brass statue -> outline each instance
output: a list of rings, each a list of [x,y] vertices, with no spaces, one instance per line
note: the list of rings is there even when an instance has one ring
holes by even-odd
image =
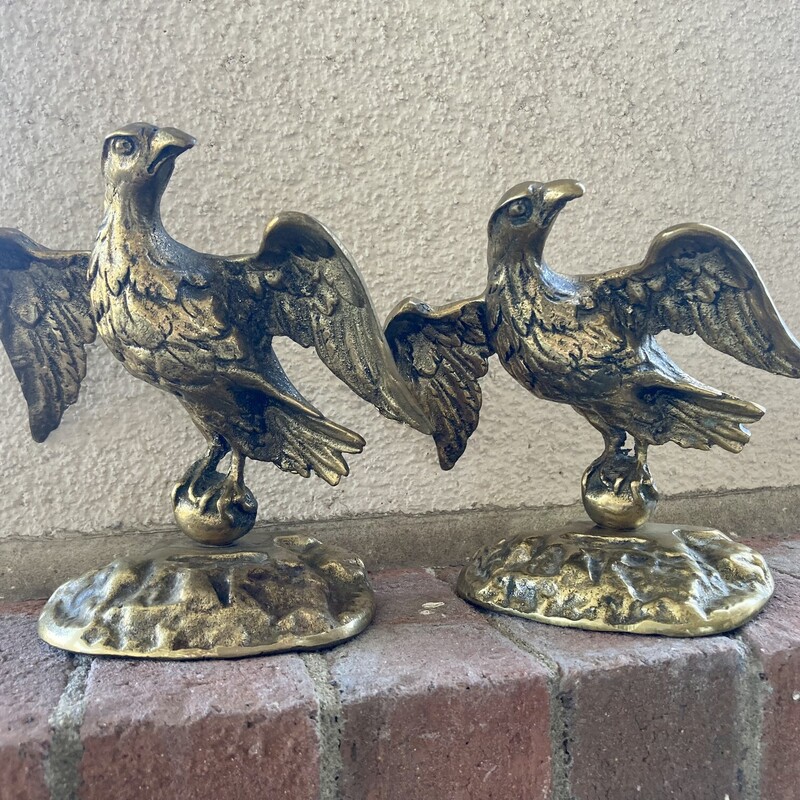
[[[504,194],[488,225],[488,285],[483,296],[435,309],[409,298],[398,306],[387,321],[386,332],[400,369],[431,418],[441,466],[449,470],[457,461],[478,424],[481,396],[478,380],[486,374],[488,357],[496,353],[503,367],[536,397],[569,404],[603,435],[606,449],[582,476],[583,505],[597,528],[580,522],[562,531],[516,537],[480,551],[461,573],[458,590],[465,598],[489,608],[566,626],[676,635],[700,635],[734,628],[758,612],[772,592],[772,578],[761,556],[718,532],[645,524],[659,499],[647,465],[647,447],[671,442],[704,451],[715,445],[737,453],[750,438],[746,425],[762,418],[763,408],[700,383],[679,368],[653,338],[661,331],[698,335],[716,349],[754,367],[790,377],[800,377],[800,346],[783,322],[749,257],[731,237],[707,225],[685,224],[666,229],[653,240],[642,263],[593,275],[569,276],[551,271],[542,255],[549,231],[564,205],[584,193],[580,182],[561,180],[548,183],[524,182]]]
[[[101,167],[106,182],[105,215],[91,252],[48,251],[15,230],[0,230],[0,335],[27,400],[32,436],[40,442],[59,424],[65,408],[76,401],[86,366],[85,347],[96,333],[132,375],[176,396],[209,443],[206,455],[191,466],[173,492],[174,516],[184,533],[207,547],[158,553],[140,562],[121,561],[62,586],[44,608],[39,631],[48,642],[76,651],[164,657],[228,656],[327,644],[355,634],[370,621],[373,600],[362,564],[354,557],[305,537],[282,537],[261,553],[230,544],[253,528],[258,503],[243,481],[245,458],[272,462],[281,469],[307,477],[313,472],[332,485],[349,471],[344,455],[361,451],[365,443],[356,433],[324,417],[291,383],[272,349],[273,336],[287,336],[304,347],[313,346],[323,363],[356,393],[388,417],[430,433],[429,422],[397,370],[364,285],[351,258],[324,225],[302,213],[279,214],[267,226],[260,251],[253,255],[223,257],[198,253],[174,240],[161,225],[160,202],[179,156],[196,142],[180,130],[136,123],[105,137]],[[228,452],[231,460],[226,475],[216,469]]]

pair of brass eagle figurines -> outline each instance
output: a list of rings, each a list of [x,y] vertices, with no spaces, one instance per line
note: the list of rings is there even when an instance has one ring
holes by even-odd
[[[717,531],[647,523],[659,498],[647,465],[648,446],[674,442],[685,448],[741,450],[763,408],[712,388],[683,373],[656,341],[658,332],[696,333],[711,346],[749,365],[794,378],[800,377],[800,346],[780,317],[751,260],[732,238],[708,225],[684,224],[660,232],[639,264],[594,275],[568,276],[551,271],[543,257],[547,236],[561,209],[584,192],[576,181],[521,182],[503,196],[488,221],[488,285],[483,295],[435,309],[410,298],[397,306],[382,329],[352,258],[328,229],[305,213],[281,213],[268,224],[257,254],[218,257],[196,252],[174,240],[163,227],[159,206],[178,156],[196,143],[182,131],[136,123],[119,129],[104,140],[105,213],[91,252],[49,251],[13,228],[0,230],[0,336],[27,401],[32,436],[40,443],[58,426],[66,407],[75,402],[86,370],[86,346],[98,336],[133,375],[177,397],[207,441],[207,453],[188,468],[172,495],[176,523],[197,544],[118,561],[61,585],[43,608],[39,635],[55,646],[79,652],[170,658],[223,657],[328,645],[355,635],[370,622],[375,605],[364,567],[356,556],[306,536],[279,536],[266,546],[248,547],[237,541],[254,525],[258,503],[244,481],[245,459],[273,462],[280,469],[335,484],[349,471],[345,457],[365,447],[362,437],[326,417],[295,389],[272,349],[273,336],[286,336],[315,352],[334,374],[384,415],[434,437],[442,469],[452,469],[479,423],[482,379],[491,356],[537,397],[571,405],[604,437],[605,449],[583,475],[582,498],[591,522],[506,539],[477,553],[461,573],[457,590],[466,599],[491,609],[565,626],[692,637],[732,629],[756,614],[772,593],[772,577],[761,555]]]

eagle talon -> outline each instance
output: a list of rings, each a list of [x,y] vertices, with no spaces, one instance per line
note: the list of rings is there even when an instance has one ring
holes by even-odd
[[[245,534],[253,527],[257,514],[258,504],[254,496],[244,483],[244,456],[234,450],[228,475],[223,474],[215,469],[229,448],[222,438],[213,441],[206,457],[193,464],[172,492],[173,508],[176,520],[182,531],[197,541],[212,545],[228,545]]]
[[[209,448],[205,456],[192,464],[180,483],[173,490],[172,498],[174,503],[179,492],[183,490],[191,503],[197,505],[203,513],[209,501],[208,495],[214,491],[215,485],[216,468],[229,449],[227,445],[221,437],[215,436],[209,440]]]
[[[213,494],[217,494],[216,508],[219,514],[233,523],[234,517],[233,508],[241,509],[248,512],[255,511],[255,505],[252,494],[248,492],[245,486],[235,478],[228,474],[220,486],[216,487]]]
[[[583,500],[585,509],[593,521],[603,527],[619,529],[637,528],[647,520],[657,504],[658,494],[652,481],[647,463],[647,448],[637,444],[635,451],[619,447],[614,449],[608,448],[585,472],[583,480]]]
[[[208,482],[209,475],[208,474],[209,470],[207,466],[196,470],[186,486],[187,496],[191,502],[195,504],[204,512],[211,492],[208,490],[202,493],[197,490],[199,486]]]
[[[191,502],[195,504],[199,513],[204,514],[207,512],[208,506],[211,501],[215,496],[219,487],[219,484],[215,483],[199,496],[192,491],[191,487],[187,490],[187,494]]]

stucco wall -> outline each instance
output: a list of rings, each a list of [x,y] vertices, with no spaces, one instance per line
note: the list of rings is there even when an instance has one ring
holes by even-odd
[[[50,247],[88,248],[101,215],[99,140],[118,124],[140,119],[177,126],[197,136],[201,145],[181,159],[165,202],[165,222],[175,237],[198,249],[239,253],[257,248],[266,219],[279,209],[300,208],[325,221],[354,253],[382,317],[408,292],[437,303],[479,292],[485,281],[485,223],[493,203],[507,187],[523,179],[580,178],[589,192],[562,215],[549,242],[550,263],[563,271],[588,272],[637,261],[655,232],[680,220],[708,221],[733,233],[753,256],[788,323],[799,331],[797,142],[800,137],[798,19],[795,0],[761,3],[708,0],[704,3],[508,0],[504,3],[368,2],[85,2],[58,6],[44,0],[6,3],[0,28],[0,225],[16,226]],[[260,497],[263,519],[545,504],[577,500],[580,472],[600,451],[600,437],[569,408],[535,400],[494,364],[485,389],[483,421],[464,458],[451,473],[439,472],[430,439],[385,420],[333,378],[311,354],[284,344],[285,367],[297,385],[330,416],[364,434],[368,449],[351,459],[352,475],[336,488],[284,474],[269,465],[251,464],[247,481]],[[94,346],[82,397],[44,446],[29,439],[24,401],[7,360],[0,356],[0,424],[4,461],[0,489],[0,535],[170,524],[169,486],[202,450],[201,439],[175,401],[130,378],[100,345]],[[652,452],[652,467],[663,492],[795,484],[800,474],[800,385],[746,368],[694,340],[671,338],[668,349],[697,377],[761,403],[770,410],[742,455],[687,453],[670,446]]]

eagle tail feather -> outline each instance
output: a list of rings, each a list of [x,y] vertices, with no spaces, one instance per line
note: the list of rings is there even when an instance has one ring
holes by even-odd
[[[344,456],[361,452],[365,444],[364,439],[356,433],[324,417],[313,417],[292,407],[275,405],[268,410],[267,429],[279,444],[276,457],[266,460],[272,460],[280,469],[307,477],[313,472],[331,485],[336,485],[342,476],[349,474],[349,468]]]
[[[666,405],[664,417],[667,424],[668,439],[683,447],[707,450],[716,445],[730,452],[740,452],[750,439],[750,432],[746,426],[759,420],[764,415],[764,409],[757,405],[723,393],[712,395],[705,390],[693,391],[682,390],[676,393],[665,393]]]

